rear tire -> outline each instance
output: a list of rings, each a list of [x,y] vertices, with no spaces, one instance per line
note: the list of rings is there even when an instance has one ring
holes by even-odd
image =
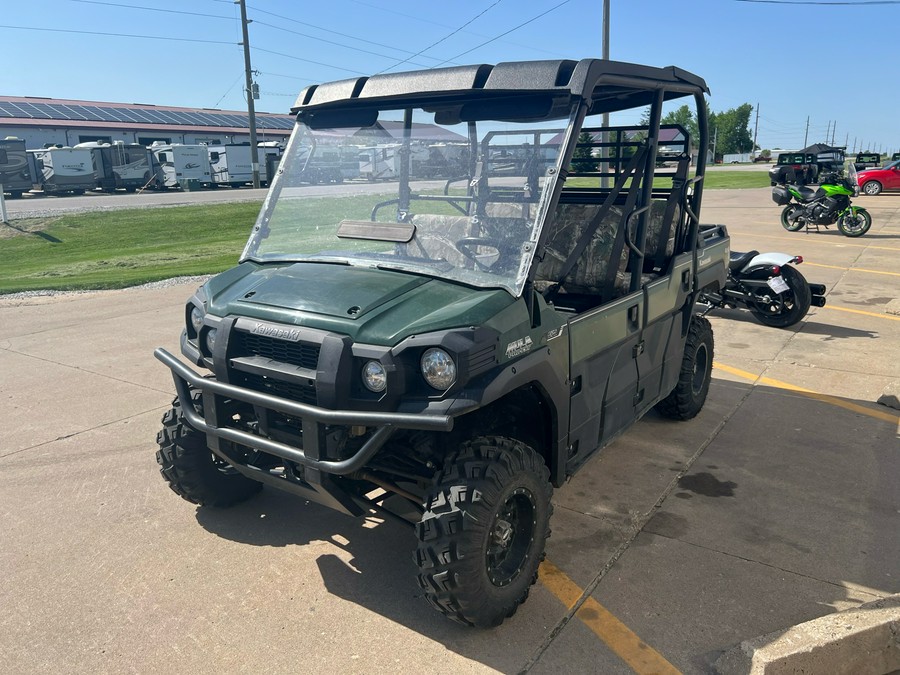
[[[709,391],[714,353],[714,342],[711,324],[705,317],[693,316],[685,344],[684,354],[678,381],[675,387],[668,396],[656,404],[655,408],[663,416],[671,419],[686,420],[695,417],[702,409]]]
[[[872,220],[868,212],[862,209],[855,209],[855,213],[846,214],[839,219],[837,225],[840,232],[846,236],[852,238],[860,237],[867,233],[871,226]]]
[[[546,540],[550,534],[549,522],[552,511],[549,471],[541,456],[523,442],[502,437],[479,437],[462,445],[457,453],[449,457],[426,497],[425,512],[416,527],[418,541],[416,560],[420,572],[418,580],[430,604],[453,620],[468,626],[493,627],[512,615],[527,598],[531,586],[536,582]]]
[[[781,275],[785,282],[790,288],[789,292],[782,294],[780,302],[767,304],[762,303],[755,305],[750,301],[748,307],[753,315],[762,323],[768,326],[786,328],[794,325],[804,318],[809,310],[811,303],[811,291],[805,277],[796,269],[788,265],[781,267]]]
[[[784,208],[781,214],[781,223],[784,228],[785,229],[792,232],[802,229],[804,223],[798,219],[790,219],[790,215],[797,211],[796,207],[788,205]]]
[[[228,507],[248,499],[260,491],[263,484],[245,477],[216,455],[207,447],[206,436],[187,425],[183,417],[180,401],[176,398],[171,408],[162,418],[163,427],[157,435],[158,450],[156,456],[163,477],[174,492],[189,502],[203,506]],[[195,406],[199,401],[200,393],[195,392]]]

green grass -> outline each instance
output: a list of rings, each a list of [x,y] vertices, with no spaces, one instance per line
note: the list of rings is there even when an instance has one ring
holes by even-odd
[[[260,208],[259,202],[230,204],[129,210],[68,215],[50,219],[14,221],[12,226],[0,225],[0,293],[48,289],[66,290],[120,288],[177,276],[216,273],[235,265]]]
[[[30,290],[74,290],[120,288],[178,276],[218,273],[236,264],[259,210],[260,202],[252,202],[84,213],[43,219],[18,220],[9,225],[0,224],[0,294]],[[367,219],[373,205],[386,197],[376,195],[342,198],[338,211],[331,215],[329,200],[298,200],[297,209],[313,208],[336,222],[341,216]],[[708,171],[706,178],[708,188],[744,188],[769,186],[766,172],[732,171]],[[432,213],[457,213],[448,203],[430,202],[427,210]],[[394,216],[391,206],[379,212],[379,221]],[[576,184],[591,179],[570,179],[569,184]]]
[[[770,187],[770,180],[767,171],[716,170],[707,172],[704,179],[706,189],[740,189],[766,187]]]
[[[704,179],[705,189],[740,189],[766,187],[770,185],[770,181],[766,171],[717,170],[706,172]],[[588,187],[597,185],[598,178],[568,178],[566,185],[572,187]],[[667,176],[659,176],[654,179],[654,187],[665,188],[671,186],[671,179]],[[625,182],[627,187],[630,182]]]

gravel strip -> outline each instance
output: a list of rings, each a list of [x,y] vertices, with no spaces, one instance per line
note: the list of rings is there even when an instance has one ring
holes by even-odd
[[[73,297],[100,293],[130,291],[146,289],[159,289],[182,285],[192,284],[198,286],[209,279],[213,275],[203,275],[199,276],[181,276],[120,289],[84,290],[71,291],[57,290],[42,290],[24,291],[5,294],[0,294],[0,305],[7,306],[15,306],[25,304],[30,300],[70,296]]]

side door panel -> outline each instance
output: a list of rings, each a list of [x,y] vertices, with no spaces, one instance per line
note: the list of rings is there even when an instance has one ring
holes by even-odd
[[[677,381],[682,359],[682,351],[680,347],[681,314],[675,314],[673,310],[686,302],[690,286],[691,254],[681,254],[676,258],[672,274],[646,284],[644,288],[646,313],[644,326],[639,344],[637,362],[639,382],[637,396],[637,409],[642,414],[661,397],[666,396]]]
[[[640,326],[645,304],[644,293],[639,291],[611,302],[569,320],[570,366],[572,389],[570,405],[570,448],[569,467],[577,466],[598,446],[604,444],[633,421],[637,376],[637,365],[634,355],[640,336]]]

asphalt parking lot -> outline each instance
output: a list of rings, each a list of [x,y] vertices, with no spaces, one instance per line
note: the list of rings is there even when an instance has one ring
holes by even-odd
[[[779,212],[766,189],[706,191],[702,221],[727,224],[735,250],[781,251],[805,257],[799,268],[809,281],[826,284],[828,303],[791,330],[766,328],[738,309],[712,313],[716,344],[713,384],[706,407],[694,421],[677,424],[651,414],[594,459],[554,496],[553,532],[539,583],[516,615],[494,631],[465,630],[428,608],[415,582],[414,533],[377,516],[354,520],[273,490],[230,510],[199,509],[173,495],[159,476],[154,456],[158,422],[172,397],[172,378],[151,354],[160,345],[176,353],[189,285],[0,301],[0,391],[7,418],[0,440],[0,662],[9,673],[188,672],[466,672],[709,673],[719,655],[742,641],[900,591],[900,412],[875,402],[900,377],[900,287],[900,194],[859,198],[875,221],[867,236],[850,240],[835,231],[788,233],[778,223]]]

